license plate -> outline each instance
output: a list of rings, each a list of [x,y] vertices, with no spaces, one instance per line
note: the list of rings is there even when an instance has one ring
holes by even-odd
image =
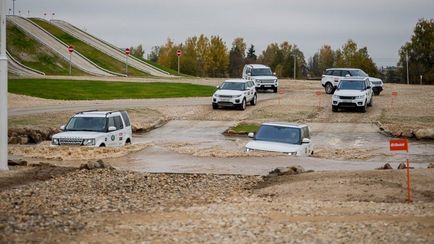
[[[221,98],[221,101],[226,102],[230,101],[230,99],[226,98]]]
[[[272,85],[264,85],[264,87],[272,87]]]
[[[340,101],[344,102],[348,102],[351,103],[353,101],[351,100],[345,99]]]

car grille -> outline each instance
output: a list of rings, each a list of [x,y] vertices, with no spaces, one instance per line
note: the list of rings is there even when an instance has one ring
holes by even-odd
[[[264,84],[274,84],[274,80],[258,80],[259,83]]]
[[[59,140],[59,144],[62,145],[82,145],[83,141],[83,139],[81,138],[60,138]]]
[[[352,96],[340,96],[340,99],[350,100],[354,100],[356,98]]]
[[[234,96],[228,95],[219,95],[220,98],[231,98]]]

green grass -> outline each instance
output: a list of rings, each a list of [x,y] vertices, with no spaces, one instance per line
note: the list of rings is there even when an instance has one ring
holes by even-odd
[[[21,63],[29,67],[43,72],[49,75],[69,75],[69,63],[46,47],[30,37],[15,25],[8,22],[7,25],[7,49],[13,56],[17,60]],[[72,70],[72,75],[84,75],[85,73],[80,70],[73,67]]]
[[[260,125],[256,124],[244,123],[240,123],[234,127],[231,128],[232,131],[238,134],[246,134],[250,132],[252,132],[256,133],[256,132],[259,128]]]
[[[9,92],[19,94],[50,99],[65,100],[101,100],[124,99],[166,98],[181,97],[198,97],[211,96],[215,90],[214,86],[209,86],[180,83],[158,83],[160,82],[148,83],[116,82],[96,81],[55,80],[34,79],[9,79]]]
[[[65,32],[56,26],[46,21],[39,19],[31,18],[31,20],[50,33],[68,45],[73,45],[75,50],[76,50],[96,64],[101,67],[114,72],[125,74],[125,63],[113,58],[106,54]],[[128,69],[128,76],[147,77],[151,75],[134,68],[129,66]]]

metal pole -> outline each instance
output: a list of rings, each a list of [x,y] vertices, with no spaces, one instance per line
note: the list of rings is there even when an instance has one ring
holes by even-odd
[[[128,77],[128,56],[126,53],[126,74]]]
[[[8,170],[8,109],[8,99],[7,101],[8,93],[8,61],[6,53],[6,10],[7,12],[6,4],[6,0],[0,0],[0,170]]]
[[[408,68],[409,64],[408,50],[406,53],[406,72],[407,84],[409,84],[409,66]]]
[[[72,61],[72,52],[70,52],[69,55],[69,75],[72,75],[72,63],[71,65]]]
[[[178,54],[178,76],[180,73],[180,57]]]
[[[11,0],[13,1],[13,5],[12,12],[13,10],[13,15],[15,15],[15,1],[17,0]]]

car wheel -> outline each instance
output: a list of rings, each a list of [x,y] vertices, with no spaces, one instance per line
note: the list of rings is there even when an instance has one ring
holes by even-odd
[[[338,106],[336,106],[332,105],[332,112],[338,112]]]
[[[277,93],[278,88],[276,87],[274,87],[273,90],[274,93]]]
[[[104,143],[103,143],[98,146],[100,147],[106,147]]]
[[[380,91],[374,91],[374,95],[378,95],[376,96],[380,95]]]
[[[240,106],[241,111],[242,110],[245,110],[246,108],[246,99],[244,98]]]
[[[332,94],[334,92],[334,88],[332,84],[328,82],[327,84],[326,82],[325,88],[325,92],[328,94]]]
[[[214,109],[218,109],[218,105],[214,103],[212,105],[213,110]]]
[[[368,106],[370,106],[370,108],[373,104],[373,96],[371,96],[370,103],[369,101]]]
[[[128,138],[125,143],[127,145],[128,145],[132,144],[130,138]]]
[[[257,96],[256,93],[250,102],[251,105],[255,106],[257,102]]]

